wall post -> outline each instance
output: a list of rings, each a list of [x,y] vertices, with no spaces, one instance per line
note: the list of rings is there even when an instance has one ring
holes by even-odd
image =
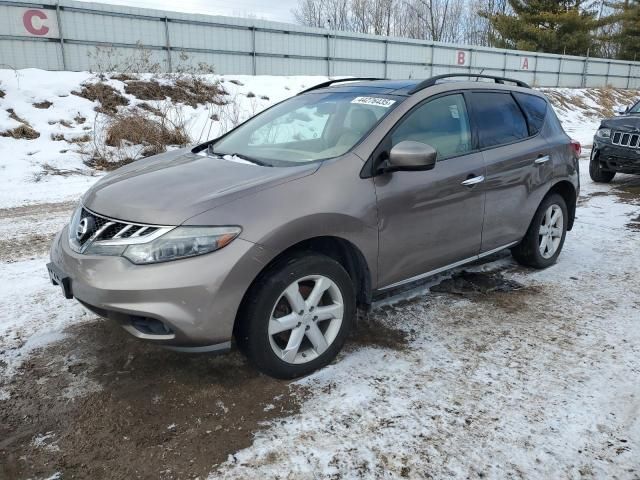
[[[257,71],[256,50],[256,28],[257,27],[253,26],[249,28],[251,28],[252,40],[252,48],[251,52],[252,60],[252,75],[257,75]]]
[[[58,26],[60,44],[61,48],[62,64],[63,70],[67,71],[67,65],[65,51],[65,45],[63,31],[63,25],[62,25],[60,9],[59,1],[57,1],[55,11],[56,9],[56,18]]]
[[[590,49],[587,49],[587,54],[583,62],[583,70],[581,80],[581,87],[585,88],[586,84],[586,76],[588,68],[589,57]]]
[[[327,77],[331,77],[331,62],[330,41],[330,31],[326,36],[326,49],[327,69]]]
[[[563,58],[561,55],[559,62],[557,78],[556,87],[560,87],[560,80],[562,72],[562,64]]]
[[[171,47],[169,31],[169,20],[165,15],[164,19],[165,33],[165,42],[167,53],[167,63],[168,73],[172,73],[173,69],[172,66],[172,62]]]
[[[384,56],[384,78],[387,79],[388,77],[388,40],[385,40],[384,43],[385,47]]]

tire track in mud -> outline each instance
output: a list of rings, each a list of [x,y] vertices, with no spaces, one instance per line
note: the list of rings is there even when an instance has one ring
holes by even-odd
[[[24,259],[33,258],[46,254],[55,235],[67,222],[74,207],[75,202],[59,202],[0,209],[0,262],[11,263]]]

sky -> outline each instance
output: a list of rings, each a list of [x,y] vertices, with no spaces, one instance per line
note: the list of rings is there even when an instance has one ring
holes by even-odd
[[[291,10],[297,6],[299,0],[278,0],[274,1],[258,0],[182,0],[178,1],[172,0],[90,0],[99,3],[106,3],[145,8],[151,8],[192,13],[214,14],[227,16],[254,17],[266,20],[293,23],[294,19]]]

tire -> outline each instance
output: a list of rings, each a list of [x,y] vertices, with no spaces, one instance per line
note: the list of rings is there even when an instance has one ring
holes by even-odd
[[[592,180],[597,183],[607,183],[611,182],[614,177],[616,173],[615,171],[604,170],[601,165],[598,159],[598,154],[592,156],[589,165],[589,173]]]
[[[536,212],[524,238],[516,247],[512,248],[512,255],[519,264],[539,269],[547,268],[555,263],[562,249],[565,240],[568,222],[568,211],[564,199],[558,194],[553,193],[547,196],[541,203]],[[552,217],[561,211],[562,218]],[[551,218],[552,228],[546,226]]]
[[[285,258],[273,265],[256,280],[247,294],[239,313],[236,340],[240,348],[256,368],[267,375],[282,379],[290,379],[308,374],[326,365],[333,360],[341,349],[355,320],[356,310],[356,296],[353,283],[349,275],[339,263],[329,257],[311,252],[303,252]],[[323,291],[316,302],[316,287],[318,292]],[[318,333],[324,338],[323,342]]]

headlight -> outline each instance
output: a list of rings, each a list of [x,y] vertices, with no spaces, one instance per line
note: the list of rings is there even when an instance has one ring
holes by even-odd
[[[74,210],[68,225],[68,238],[70,247],[75,253],[80,253],[81,247],[76,238],[76,230],[79,223],[82,211],[82,206],[79,202]]]
[[[602,138],[610,138],[611,133],[611,129],[607,128],[601,128],[596,132],[596,136]]]
[[[184,226],[176,228],[156,239],[147,243],[135,244],[127,246],[122,255],[135,264],[145,264],[163,262],[205,254],[222,248],[230,243],[241,233],[241,227],[192,227]]]

